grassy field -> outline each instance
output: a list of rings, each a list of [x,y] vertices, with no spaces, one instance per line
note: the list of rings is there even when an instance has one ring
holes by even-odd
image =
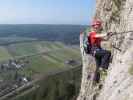
[[[74,48],[70,46],[67,46],[59,42],[50,42],[42,41],[40,42],[30,42],[26,43],[12,44],[8,46],[4,47],[0,47],[0,61],[7,60],[13,57],[14,58],[16,59],[21,57],[25,56],[25,57],[29,62],[29,64],[24,68],[18,71],[22,74],[30,77],[34,75],[35,74],[39,74],[43,73],[43,74],[47,72],[64,68],[68,68],[73,66],[65,64],[66,61],[70,60],[74,60],[78,62],[80,62],[81,61],[80,52],[78,48]],[[42,53],[43,54],[38,54],[38,53]]]
[[[34,87],[39,86],[39,88],[29,91],[31,92],[25,91],[23,91],[21,95],[21,93],[16,95],[18,95],[15,100],[69,100],[74,97],[76,97],[79,91],[80,86],[81,72],[81,60],[79,48],[76,46],[68,46],[63,44],[59,42],[52,42],[40,41],[37,42],[33,41],[35,42],[21,43],[17,43],[6,46],[1,46],[0,49],[0,62],[2,63],[7,61],[7,63],[9,59],[16,59],[25,58],[23,59],[29,62],[25,67],[19,69],[6,71],[2,71],[0,74],[0,79],[3,80],[7,81],[11,81],[15,80],[16,75],[20,75],[25,76],[30,79],[35,80],[39,79],[35,84],[34,82]],[[65,63],[69,61],[69,60],[73,60],[77,62],[78,63],[73,65]],[[57,74],[54,74],[58,72],[62,72]],[[42,78],[47,77],[46,80]]]
[[[34,43],[22,43],[18,44],[13,44],[8,47],[10,52],[14,57],[19,56],[29,55],[32,54],[37,53],[36,47],[35,47]]]
[[[0,62],[4,61],[8,59],[11,59],[13,57],[11,55],[6,48],[1,46],[0,49]]]

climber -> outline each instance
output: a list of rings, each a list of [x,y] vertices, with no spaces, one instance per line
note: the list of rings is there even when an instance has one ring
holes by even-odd
[[[88,33],[88,42],[90,43],[91,47],[91,56],[92,54],[95,58],[96,62],[96,69],[97,71],[100,70],[108,69],[110,59],[111,55],[111,52],[102,48],[101,47],[101,42],[103,41],[107,41],[112,34],[113,33],[101,34],[100,33],[102,29],[102,22],[99,20],[94,20],[91,26],[91,30],[92,28],[91,32]],[[96,74],[98,74],[97,72]],[[94,77],[96,78],[98,77]],[[95,79],[97,80],[99,79]]]
[[[108,68],[108,64],[110,56],[111,56],[111,52],[101,48],[101,42],[103,41],[107,41],[109,39],[109,35],[110,37],[112,33],[102,34],[100,34],[100,32],[102,28],[102,22],[100,20],[97,20],[93,21],[93,22],[91,26],[92,27],[92,31],[88,33],[88,42],[90,42],[91,46],[91,53],[94,57],[99,58],[101,58],[101,61],[99,62],[97,62],[97,67],[99,67],[107,69]]]

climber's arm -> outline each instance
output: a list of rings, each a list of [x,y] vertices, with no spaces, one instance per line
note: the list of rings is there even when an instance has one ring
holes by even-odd
[[[103,38],[107,36],[107,34],[96,34],[95,37],[98,38]]]
[[[95,37],[98,38],[102,38],[103,41],[108,41],[112,33],[106,33],[102,34],[96,34]]]

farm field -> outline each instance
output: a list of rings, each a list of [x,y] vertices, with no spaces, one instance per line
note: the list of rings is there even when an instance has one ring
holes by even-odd
[[[12,96],[14,100],[67,100],[78,95],[81,79],[81,70],[82,68],[79,44],[79,32],[88,26],[76,25],[42,25],[38,24],[34,25],[30,24],[22,25],[0,25],[0,99],[5,98],[5,100],[12,100]]]
[[[25,76],[31,77],[35,75],[36,74],[45,74],[45,73],[60,69],[73,67],[77,65],[65,64],[70,60],[74,60],[78,66],[81,60],[80,53],[80,52],[78,48],[74,48],[70,46],[64,45],[64,44],[60,42],[56,42],[40,41],[32,41],[34,42],[23,43],[13,44],[6,46],[1,46],[0,49],[0,62],[8,61],[10,59],[20,59],[22,58],[28,61],[30,63],[25,67],[18,70],[19,73]]]

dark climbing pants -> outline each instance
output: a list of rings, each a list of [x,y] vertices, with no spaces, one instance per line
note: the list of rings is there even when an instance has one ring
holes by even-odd
[[[109,63],[110,62],[111,52],[107,50],[105,50],[101,48],[97,48],[93,51],[95,52],[95,56],[94,54],[96,60],[97,68],[102,67],[103,68],[108,69]]]

